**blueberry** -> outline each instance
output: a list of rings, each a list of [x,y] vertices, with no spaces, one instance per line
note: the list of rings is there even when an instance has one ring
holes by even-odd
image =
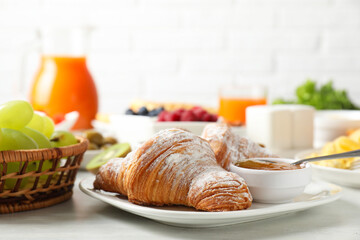
[[[164,107],[160,107],[156,109],[155,110],[159,113],[160,113],[165,110]]]
[[[127,115],[136,115],[136,113],[131,109],[127,109],[125,113]]]
[[[149,112],[148,115],[148,116],[153,117],[158,116],[158,114],[156,110],[153,110]]]
[[[162,107],[158,108],[157,108],[149,112],[148,116],[158,116],[163,110],[164,112],[164,108]]]
[[[139,114],[137,115],[147,116],[149,112],[148,111],[146,107],[144,106],[139,109],[137,114]]]
[[[157,108],[153,111],[156,111],[157,114],[159,114],[166,109],[162,108],[164,107],[160,107],[158,108]]]

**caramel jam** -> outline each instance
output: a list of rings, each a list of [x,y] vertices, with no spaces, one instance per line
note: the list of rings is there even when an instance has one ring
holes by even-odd
[[[269,162],[253,160],[245,160],[247,161],[243,161],[235,163],[235,165],[239,167],[252,169],[263,170],[293,170],[299,169],[303,168],[299,165],[292,165],[288,163],[282,162]]]

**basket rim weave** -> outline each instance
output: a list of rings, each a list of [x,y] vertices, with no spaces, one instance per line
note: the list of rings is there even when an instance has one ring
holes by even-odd
[[[55,148],[32,149],[20,150],[12,150],[0,151],[0,163],[6,162],[6,163],[10,162],[31,161],[35,161],[40,159],[32,156],[34,155],[38,157],[42,155],[44,157],[41,159],[51,159],[61,157],[66,157],[83,153],[87,149],[88,143],[88,139],[81,137],[75,137],[79,142],[75,144],[63,147]]]

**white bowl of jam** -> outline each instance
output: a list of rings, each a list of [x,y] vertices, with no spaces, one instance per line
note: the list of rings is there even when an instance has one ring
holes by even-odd
[[[264,203],[280,203],[291,202],[296,197],[302,194],[305,188],[311,181],[311,171],[310,164],[303,164],[299,166],[290,164],[296,160],[291,159],[277,158],[261,158],[261,161],[251,160],[244,160],[230,165],[230,171],[236,173],[245,179],[246,182],[253,197],[254,201]]]

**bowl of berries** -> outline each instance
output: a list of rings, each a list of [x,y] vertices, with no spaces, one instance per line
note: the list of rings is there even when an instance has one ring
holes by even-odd
[[[109,116],[111,126],[112,126],[119,136],[126,137],[126,139],[132,142],[139,142],[143,141],[159,131],[168,128],[180,128],[191,132],[200,136],[204,127],[204,126],[210,122],[217,122],[218,117],[214,110],[199,106],[174,104],[170,105],[165,104],[161,105],[158,105],[151,107],[143,105],[137,108],[128,108],[124,114],[113,115]]]

